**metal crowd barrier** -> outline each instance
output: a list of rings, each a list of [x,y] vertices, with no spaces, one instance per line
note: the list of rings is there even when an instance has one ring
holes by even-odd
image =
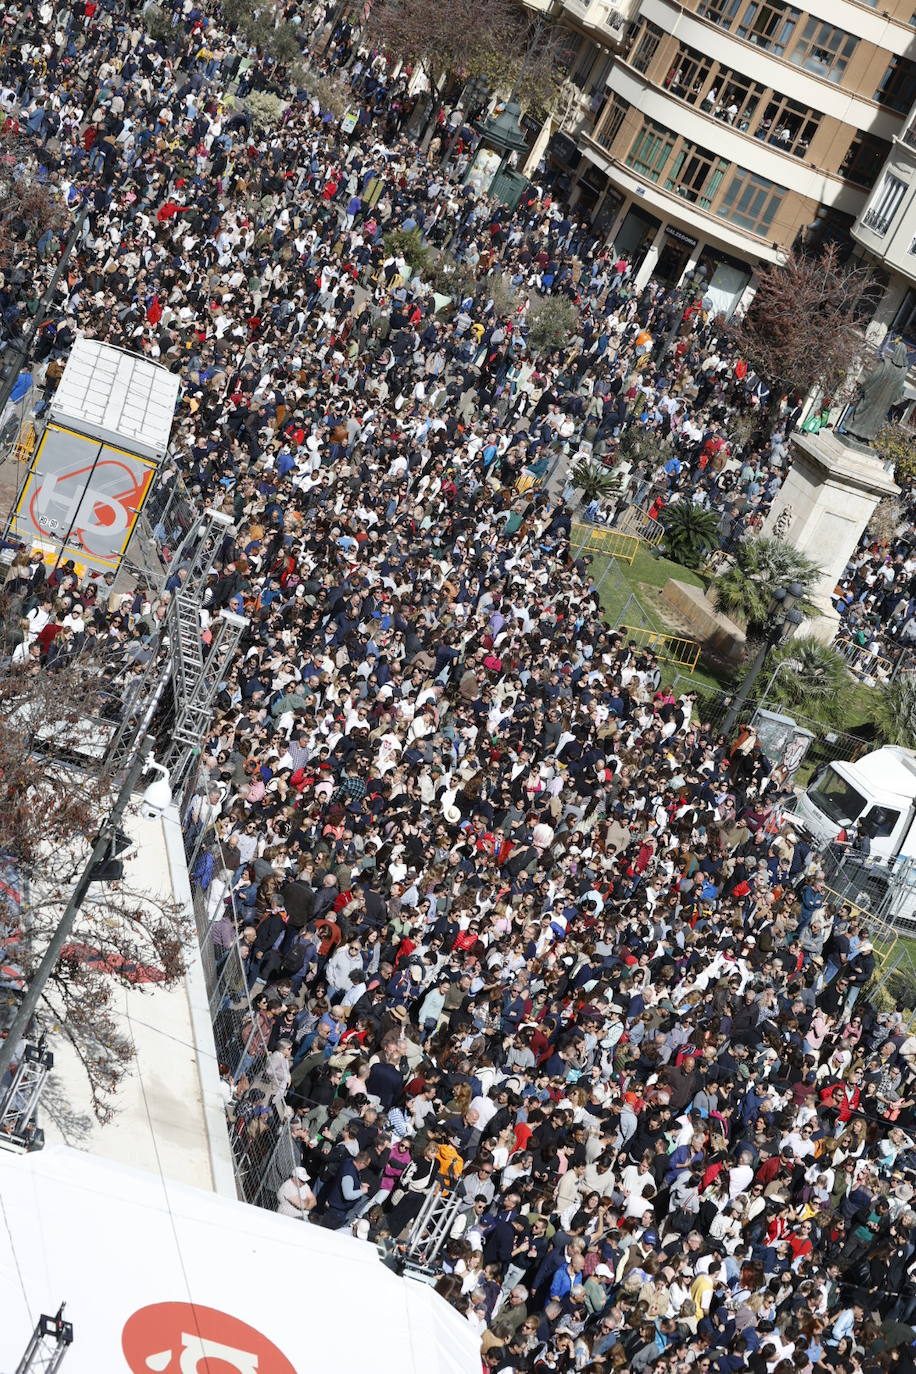
[[[573,526],[572,542],[577,554],[595,552],[614,557],[631,566],[639,550],[641,541],[637,536],[625,533],[614,527],[606,527],[578,524]]]
[[[249,984],[249,973],[238,937],[227,948],[213,939],[213,925],[228,904],[234,927],[238,928],[238,913],[231,884],[231,870],[212,829],[201,837],[196,836],[185,811],[183,821],[187,853],[198,855],[190,870],[194,914],[207,990],[217,1058],[235,1086],[234,1098],[226,1112],[238,1193],[241,1199],[269,1210],[276,1210],[278,1189],[301,1161],[285,1105],[275,1100],[274,1090],[267,1072],[269,1048],[257,1018]]]
[[[845,659],[851,671],[860,678],[873,678],[878,677],[888,681],[893,675],[895,666],[891,660],[874,652],[867,647],[857,644],[846,635],[837,635],[834,641],[834,647]]]
[[[628,503],[615,517],[615,527],[622,532],[632,535],[654,547],[660,545],[664,537],[664,529],[660,522],[650,517],[644,508]]]
[[[625,633],[627,639],[653,650],[659,657],[692,671],[699,661],[701,650],[700,644],[693,640],[662,631],[657,631],[621,623],[618,628]]]

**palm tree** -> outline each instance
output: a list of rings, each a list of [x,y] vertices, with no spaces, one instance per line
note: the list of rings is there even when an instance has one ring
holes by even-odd
[[[667,505],[662,515],[665,549],[673,560],[688,568],[694,569],[700,566],[707,554],[718,545],[720,518],[717,512],[700,507],[688,500]]]
[[[876,690],[875,724],[879,734],[884,742],[911,748],[916,747],[916,673],[908,672],[901,674],[893,681]]]
[[[621,475],[613,472],[598,462],[583,457],[572,469],[570,474],[573,485],[581,491],[584,502],[588,504],[594,500],[604,502],[619,494],[621,487]]]
[[[844,659],[838,651],[810,636],[793,639],[775,650],[767,665],[773,669],[770,688],[767,693],[767,706],[785,707],[790,714],[794,712],[809,716],[826,724],[839,725],[847,719],[854,685]]]
[[[792,582],[800,583],[805,593],[796,606],[807,616],[816,610],[808,596],[822,573],[814,562],[782,540],[762,537],[744,539],[736,547],[734,565],[715,579],[712,590],[716,608],[746,627],[749,639],[759,639],[764,635],[767,622],[773,611],[773,591]]]

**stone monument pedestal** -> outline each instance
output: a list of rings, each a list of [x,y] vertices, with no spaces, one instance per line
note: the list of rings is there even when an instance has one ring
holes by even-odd
[[[763,526],[762,535],[783,539],[822,568],[822,575],[811,594],[819,614],[804,621],[799,632],[831,643],[840,620],[831,602],[831,594],[876,506],[884,497],[899,495],[899,490],[873,449],[828,430],[818,434],[796,433],[791,436],[792,463]]]

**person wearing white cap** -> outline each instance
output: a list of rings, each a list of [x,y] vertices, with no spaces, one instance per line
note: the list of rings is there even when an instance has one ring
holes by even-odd
[[[604,1310],[607,1304],[609,1290],[613,1282],[613,1274],[607,1264],[599,1263],[586,1281],[583,1287],[585,1306],[590,1315],[594,1315]]]
[[[308,1220],[308,1213],[316,1206],[316,1199],[309,1185],[310,1177],[307,1171],[301,1166],[294,1169],[289,1179],[282,1183],[277,1191],[278,1204],[276,1209],[279,1214],[301,1220]]]

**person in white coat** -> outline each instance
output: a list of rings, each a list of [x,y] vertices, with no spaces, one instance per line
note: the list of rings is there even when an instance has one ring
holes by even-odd
[[[309,1212],[316,1206],[316,1199],[309,1186],[310,1176],[304,1168],[297,1167],[289,1179],[282,1183],[277,1191],[278,1204],[276,1209],[279,1214],[301,1220],[307,1220]]]

